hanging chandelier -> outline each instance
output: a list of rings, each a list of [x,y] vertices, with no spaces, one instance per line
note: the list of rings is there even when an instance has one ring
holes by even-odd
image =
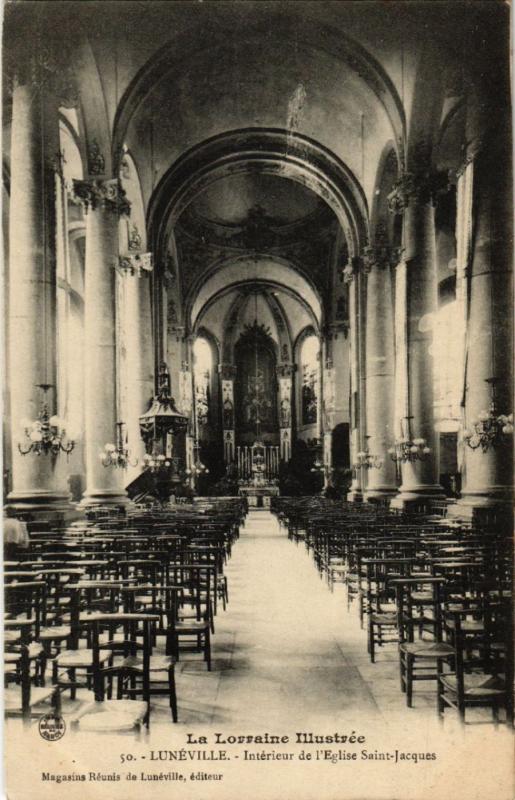
[[[483,452],[487,452],[490,447],[495,447],[508,440],[505,438],[513,434],[513,414],[506,415],[498,413],[494,391],[497,378],[489,378],[486,382],[491,384],[492,388],[492,401],[488,411],[484,410],[479,413],[477,417],[472,423],[471,428],[464,430],[463,437],[467,445],[474,450],[481,448]]]
[[[134,467],[139,462],[137,458],[131,461],[130,456],[130,452],[127,446],[125,432],[124,428],[125,422],[116,422],[116,444],[112,443],[106,443],[103,450],[99,455],[99,457],[104,467],[112,466],[116,468],[126,469],[129,465]]]
[[[366,445],[364,450],[357,453],[357,460],[355,464],[353,464],[353,468],[357,470],[363,468],[368,470],[374,468],[378,469],[382,467],[384,461],[378,456],[369,452],[368,445]],[[368,441],[371,437],[368,435],[364,437]]]
[[[416,438],[412,438],[410,432],[410,421],[414,417],[408,416],[401,421],[401,436],[395,440],[394,446],[388,449],[388,453],[394,462],[412,463],[418,460],[423,461],[432,453],[431,448],[428,447],[426,439],[421,437]]]
[[[66,422],[57,415],[50,415],[46,398],[46,394],[53,384],[39,384],[38,386],[43,392],[43,398],[40,411],[36,420],[23,419],[20,424],[24,430],[27,441],[25,445],[18,443],[19,452],[23,455],[31,453],[38,455],[45,454],[58,455],[61,451],[68,454],[73,450],[78,436],[70,431],[66,440]]]

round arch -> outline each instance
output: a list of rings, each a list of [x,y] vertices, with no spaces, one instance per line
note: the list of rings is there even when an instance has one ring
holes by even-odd
[[[322,303],[316,290],[308,279],[284,261],[270,256],[242,256],[228,262],[220,268],[212,271],[208,276],[204,273],[192,288],[187,299],[185,316],[193,332],[202,312],[215,300],[235,288],[251,284],[261,284],[271,287],[278,287],[284,289],[297,299],[308,312],[315,328],[320,328],[322,321]]]
[[[174,224],[191,201],[211,183],[226,176],[250,171],[274,175],[295,181],[310,189],[331,207],[343,228],[351,255],[358,255],[368,238],[368,206],[362,187],[350,169],[329,150],[308,137],[282,129],[252,128],[220,134],[194,147],[175,162],[158,184],[149,205],[147,217],[148,229],[157,252],[163,251]]]

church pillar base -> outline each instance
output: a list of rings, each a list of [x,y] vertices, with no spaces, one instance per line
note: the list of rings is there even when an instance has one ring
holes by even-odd
[[[78,506],[78,508],[82,509],[93,506],[119,506],[130,507],[134,504],[125,493],[122,493],[118,490],[104,490],[100,489],[96,490],[93,489],[85,492],[81,501]]]
[[[390,508],[410,511],[411,510],[415,511],[424,507],[430,510],[432,502],[440,502],[445,500],[446,496],[442,489],[437,483],[433,485],[428,485],[409,487],[404,488],[401,486],[397,495],[390,501]]]

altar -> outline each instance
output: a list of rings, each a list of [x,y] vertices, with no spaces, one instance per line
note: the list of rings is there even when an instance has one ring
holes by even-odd
[[[239,480],[239,495],[246,498],[248,503],[249,507],[260,508],[269,508],[272,496],[279,496],[279,486],[278,477],[271,477],[270,462],[270,454],[264,443],[258,440],[251,446],[249,456],[250,468],[248,477],[244,477]]]

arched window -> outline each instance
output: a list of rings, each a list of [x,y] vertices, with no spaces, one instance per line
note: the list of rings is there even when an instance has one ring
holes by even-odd
[[[210,390],[210,386],[213,366],[213,361],[211,347],[208,341],[203,337],[198,337],[193,344],[194,364],[195,404],[195,410],[198,429],[207,424],[209,420]]]
[[[439,426],[440,430],[451,431],[457,431],[459,426],[460,412],[459,406],[461,389],[460,381],[462,372],[462,350],[461,323],[458,305],[453,295],[448,295],[441,300],[440,306],[435,316],[435,321],[432,350],[434,358],[434,381],[435,419]]]
[[[318,411],[319,373],[319,342],[318,338],[315,334],[311,334],[305,337],[301,345],[299,358],[300,366],[301,388],[301,425],[307,425],[316,424]]]

